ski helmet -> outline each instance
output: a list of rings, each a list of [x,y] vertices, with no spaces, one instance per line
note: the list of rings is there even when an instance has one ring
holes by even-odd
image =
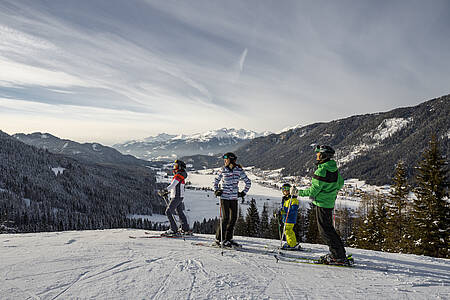
[[[227,158],[231,160],[231,162],[235,162],[237,158],[237,157],[234,153],[230,152],[228,152],[223,155],[223,159],[227,159]]]
[[[289,191],[291,187],[292,186],[288,183],[286,183],[282,185],[281,190],[284,191]]]
[[[335,151],[332,147],[325,145],[317,145],[315,149],[315,152],[319,153],[319,151],[322,155],[322,159],[330,159],[334,156],[335,152]]]
[[[178,160],[174,160],[176,161],[173,163],[178,165],[178,169],[184,170],[186,169],[186,165],[183,161],[176,159]]]

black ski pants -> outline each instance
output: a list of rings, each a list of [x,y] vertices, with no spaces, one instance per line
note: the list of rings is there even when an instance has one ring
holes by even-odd
[[[333,257],[337,259],[344,258],[346,257],[345,249],[342,241],[340,237],[337,233],[333,225],[332,220],[333,208],[325,208],[314,205],[315,208],[316,218],[318,226],[318,230],[321,237],[324,241],[329,247],[330,252]]]
[[[234,227],[236,223],[238,216],[238,200],[225,200],[221,199],[220,202],[222,213],[222,224],[223,240],[233,240],[233,235]],[[221,236],[220,219],[219,221],[219,225],[216,232],[216,240],[221,241]]]

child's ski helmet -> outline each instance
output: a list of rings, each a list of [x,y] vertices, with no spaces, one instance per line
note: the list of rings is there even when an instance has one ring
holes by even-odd
[[[286,183],[282,185],[281,189],[282,191],[289,190],[290,190],[291,186],[289,183]]]

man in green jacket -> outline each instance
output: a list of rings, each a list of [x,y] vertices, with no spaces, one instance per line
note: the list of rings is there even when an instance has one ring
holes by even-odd
[[[342,241],[340,237],[337,233],[332,223],[332,215],[338,191],[343,187],[344,181],[338,170],[336,163],[332,158],[335,152],[330,146],[321,145],[315,148],[317,164],[318,168],[314,173],[311,183],[311,187],[305,190],[299,190],[298,195],[302,197],[310,197],[313,201],[319,233],[324,241],[329,247],[330,253],[321,257],[319,261],[326,264],[348,264],[345,249]]]

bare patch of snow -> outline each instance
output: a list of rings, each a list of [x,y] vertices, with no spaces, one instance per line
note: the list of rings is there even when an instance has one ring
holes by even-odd
[[[64,170],[66,170],[65,168],[59,167],[55,167],[57,168],[52,168],[52,170],[55,174],[55,176],[60,175],[58,174],[63,174]]]
[[[341,166],[346,164],[352,160],[378,146],[378,143],[372,144],[366,144],[362,143],[351,148],[350,152],[347,155],[336,160],[339,165]],[[339,158],[339,153],[343,151],[337,151],[338,156]]]
[[[391,136],[395,133],[399,131],[408,125],[413,119],[411,117],[406,119],[402,118],[396,118],[386,119],[382,121],[375,131],[375,132],[368,133],[367,136],[371,136],[374,140],[381,141]]]
[[[22,198],[22,199],[27,207],[30,207],[31,204],[31,200],[28,198]]]
[[[402,129],[406,127],[414,119],[410,118],[405,119],[403,118],[393,118],[389,119],[384,119],[379,125],[376,129],[364,135],[364,136],[373,140],[376,141],[372,143],[368,142],[353,146],[350,150],[349,153],[338,159],[337,158],[337,162],[340,166],[344,165],[367,152],[379,146],[383,140],[391,136]],[[344,154],[344,150],[337,150],[337,157]]]

